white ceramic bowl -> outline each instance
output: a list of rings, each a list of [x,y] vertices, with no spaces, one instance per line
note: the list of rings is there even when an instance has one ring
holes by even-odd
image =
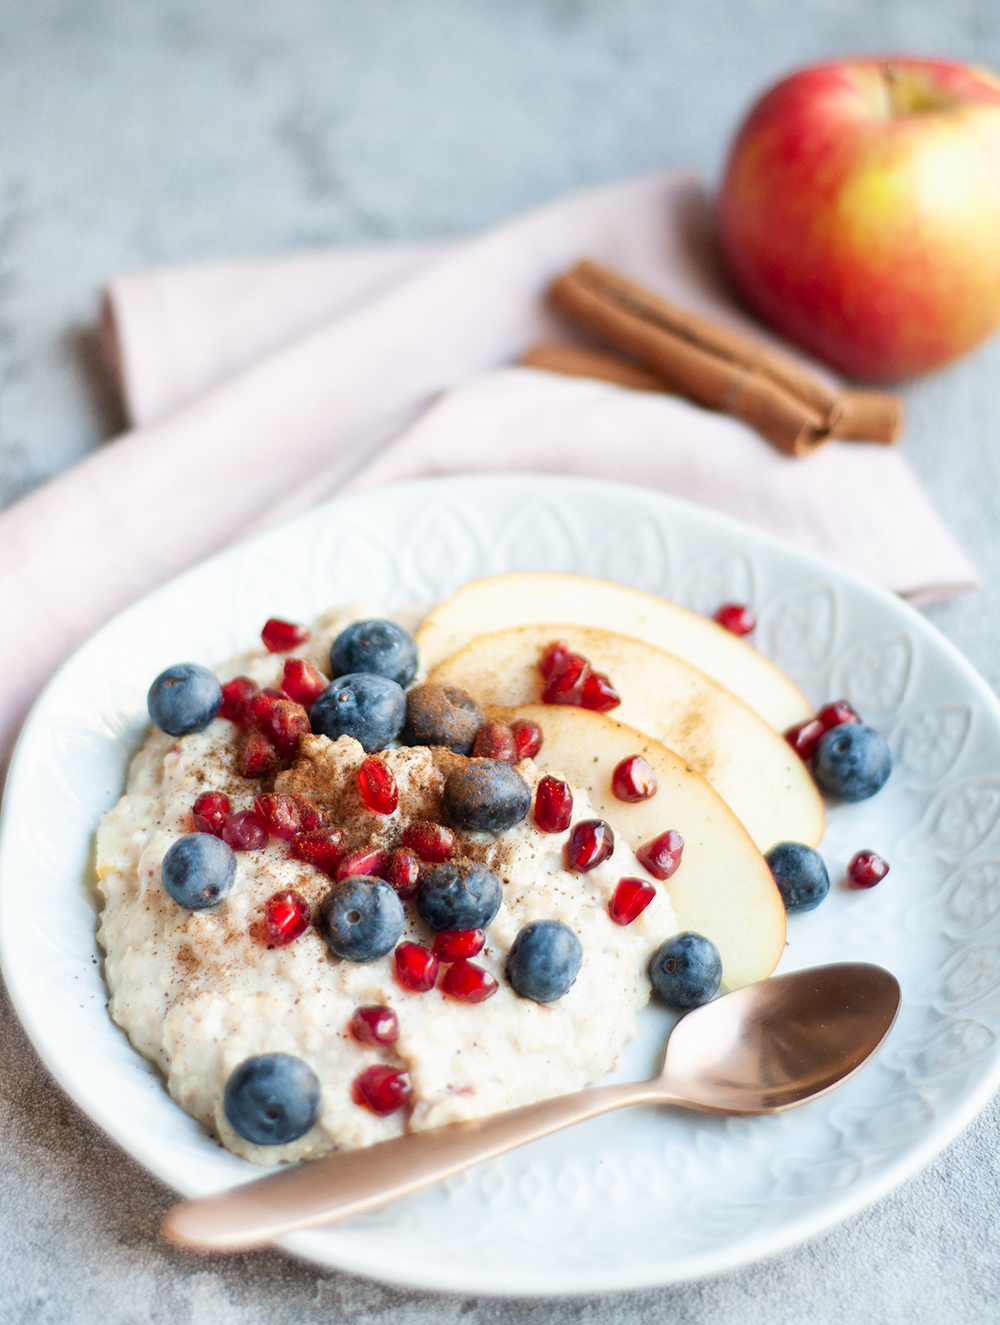
[[[582,571],[638,585],[708,613],[725,600],[751,602],[759,615],[756,644],[790,673],[816,702],[844,694],[891,739],[896,765],[890,782],[871,802],[831,808],[823,849],[835,886],[819,910],[790,918],[784,969],[841,959],[876,960],[898,975],[905,997],[899,1021],[879,1058],[840,1090],[788,1115],[727,1121],[646,1108],[600,1118],[489,1163],[379,1213],[284,1239],[289,1250],[320,1263],[411,1286],[513,1295],[582,1292],[668,1283],[729,1269],[797,1242],[874,1200],[945,1146],[1000,1083],[1000,706],[983,681],[936,631],[900,601],[833,566],[706,510],[639,490],[578,479],[491,476],[428,480],[338,499],[215,557],[142,600],[99,631],[48,684],[25,728],[9,774],[0,844],[0,958],[11,996],[43,1060],[78,1104],[140,1162],[186,1196],[207,1193],[260,1173],[218,1147],[168,1097],[160,1079],[107,1017],[90,884],[93,835],[101,813],[115,802],[146,723],[145,695],[152,676],[179,658],[215,662],[254,642],[266,616],[308,619],[331,604],[359,598],[391,605],[440,599],[474,576],[523,567]],[[670,1018],[650,1007],[616,1074],[620,1078],[651,1073]],[[861,847],[877,849],[893,867],[879,888],[861,893],[842,886],[845,863]]]

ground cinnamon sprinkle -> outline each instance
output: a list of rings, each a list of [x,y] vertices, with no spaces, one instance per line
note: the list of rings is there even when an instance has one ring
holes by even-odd
[[[390,815],[375,814],[365,806],[357,784],[357,772],[366,756],[358,743],[352,741],[347,748],[322,736],[303,737],[297,761],[275,781],[277,791],[304,796],[327,814],[332,824],[343,829],[353,847],[376,845],[391,849],[398,845],[406,824],[417,818],[445,824],[450,823],[442,802],[445,778],[456,767],[467,760],[443,748],[409,747],[380,751],[379,756],[393,771],[399,790],[398,810]]]

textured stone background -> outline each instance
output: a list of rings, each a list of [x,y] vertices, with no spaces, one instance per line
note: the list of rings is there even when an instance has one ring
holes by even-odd
[[[111,272],[152,263],[284,252],[303,246],[466,234],[568,189],[658,167],[693,165],[715,178],[729,133],[752,96],[790,66],[849,52],[932,52],[1000,67],[1000,7],[992,0],[285,0],[1,0],[0,5],[0,505],[12,501],[111,436],[121,421],[95,370],[92,330],[101,284]],[[954,1146],[898,1192],[831,1233],[764,1264],[681,1288],[553,1303],[508,1303],[407,1293],[301,1265],[277,1253],[210,1261],[166,1249],[156,1232],[170,1195],[121,1154],[51,1085],[4,1000],[0,1015],[0,1321],[241,1325],[325,1321],[428,1323],[679,1322],[718,1325],[897,1322],[966,1325],[1000,1316],[999,1112],[995,1102]],[[932,617],[996,687],[1000,681],[1000,551],[998,539],[999,338],[963,363],[908,390],[907,454],[984,574],[985,589],[932,611]]]

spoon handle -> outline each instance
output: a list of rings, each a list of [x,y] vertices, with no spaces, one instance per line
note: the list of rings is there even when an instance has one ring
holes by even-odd
[[[221,1194],[181,1203],[168,1212],[162,1228],[166,1238],[175,1244],[209,1250],[236,1250],[260,1245],[290,1231],[357,1214],[448,1177],[472,1165],[593,1116],[630,1104],[668,1101],[659,1081],[609,1085],[583,1090],[494,1115],[407,1134],[382,1143],[336,1153],[242,1185]]]

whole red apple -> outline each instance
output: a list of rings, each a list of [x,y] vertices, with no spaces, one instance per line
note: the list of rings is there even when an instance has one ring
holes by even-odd
[[[937,60],[868,58],[816,66],[794,74],[766,93],[751,110],[732,147],[719,199],[719,229],[724,255],[740,292],[768,323],[854,379],[889,383],[938,367],[970,349],[1000,325],[1000,80],[987,71]]]

